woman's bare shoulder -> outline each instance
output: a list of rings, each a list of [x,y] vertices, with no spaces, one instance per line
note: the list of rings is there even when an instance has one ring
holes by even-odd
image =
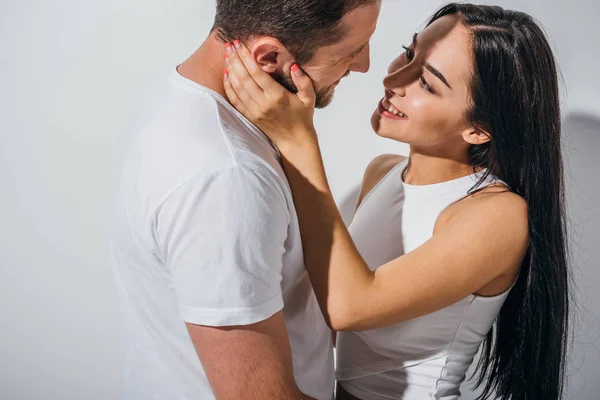
[[[360,192],[358,197],[357,206],[361,203],[364,198],[389,172],[399,164],[408,158],[404,156],[395,154],[383,154],[375,158],[370,162],[365,171]]]
[[[406,160],[408,158],[402,155],[394,154],[383,154],[374,158],[369,164],[366,169],[365,174],[383,173],[384,175],[400,163]]]
[[[528,226],[528,206],[526,200],[517,194],[510,191],[507,187],[502,184],[493,184],[475,192],[450,206],[440,214],[439,222],[447,221],[451,218],[469,218],[476,213],[473,211],[480,211],[488,215],[497,215],[503,218],[507,218],[521,226]]]

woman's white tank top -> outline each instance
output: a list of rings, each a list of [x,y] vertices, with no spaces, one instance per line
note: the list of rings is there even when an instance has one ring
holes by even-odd
[[[336,377],[347,392],[363,400],[402,399],[458,399],[460,395],[459,388],[474,357],[496,318],[510,290],[493,297],[469,296],[441,310],[388,327],[360,332],[338,332],[336,351]],[[356,213],[349,229],[356,246],[372,270],[415,249],[432,237],[435,224],[441,212],[449,206],[465,197],[481,175],[475,174],[437,184],[417,186],[407,184],[402,181],[402,176],[407,164],[407,159],[391,170],[365,198]],[[491,176],[481,187],[500,181]]]

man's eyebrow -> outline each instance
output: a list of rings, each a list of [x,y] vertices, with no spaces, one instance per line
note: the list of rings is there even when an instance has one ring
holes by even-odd
[[[452,88],[443,74],[429,63],[425,62],[424,66],[425,65],[426,69],[443,82],[446,86],[452,90]],[[412,44],[414,49],[416,50],[417,42],[417,33],[414,33]]]

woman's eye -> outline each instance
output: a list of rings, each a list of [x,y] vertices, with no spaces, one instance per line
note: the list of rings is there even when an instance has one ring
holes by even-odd
[[[435,92],[433,89],[427,82],[423,76],[421,76],[420,79],[422,88],[429,92],[433,94],[435,94]]]
[[[405,50],[405,54],[408,61],[410,62],[414,58],[414,54],[412,50],[408,47],[404,46],[402,46]]]

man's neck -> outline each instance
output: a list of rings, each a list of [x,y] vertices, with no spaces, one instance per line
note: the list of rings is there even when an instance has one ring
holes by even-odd
[[[223,81],[223,72],[225,67],[224,56],[224,44],[218,39],[213,32],[199,48],[185,61],[176,68],[180,75],[212,90],[227,98],[224,88]]]

